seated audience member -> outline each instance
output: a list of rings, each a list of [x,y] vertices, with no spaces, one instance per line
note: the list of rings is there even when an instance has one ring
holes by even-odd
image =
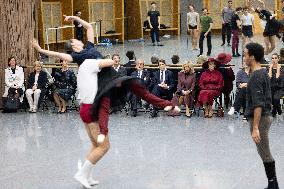
[[[181,105],[181,104],[185,106],[186,110],[186,115],[187,117],[191,117],[191,113],[190,109],[194,108],[193,107],[195,82],[196,82],[196,76],[194,72],[194,66],[190,61],[186,61],[183,65],[182,67],[182,71],[179,72],[178,77],[178,81],[177,90],[174,96],[172,101],[175,106]]]
[[[246,64],[243,57],[243,64],[242,69],[237,72],[236,81],[236,87],[237,87],[234,104],[233,105],[230,109],[228,113],[228,115],[232,115],[236,112],[239,113],[242,106],[243,110],[243,114],[245,112],[246,104],[246,91],[247,85],[249,78],[249,68]],[[245,116],[244,119],[246,119]]]
[[[114,54],[112,57],[112,59],[114,62],[113,68],[114,68],[116,72],[119,72],[117,73],[121,76],[126,76],[127,74],[127,72],[125,68],[121,66],[120,61],[120,56],[118,54]]]
[[[159,70],[153,73],[153,77],[152,80],[153,84],[153,88],[152,92],[155,96],[171,100],[173,96],[174,85],[174,81],[173,74],[171,71],[166,69],[166,64],[165,60],[161,59],[159,61]],[[155,108],[154,107],[151,113],[151,117],[156,117],[157,115],[157,109]]]
[[[62,64],[62,68],[60,69],[56,69],[54,75],[54,83],[55,89],[53,93],[54,100],[56,104],[58,107],[58,111],[59,113],[63,113],[66,112],[66,107],[68,102],[71,98],[76,92],[76,77],[73,71],[69,69],[68,70],[68,65],[67,61],[62,61],[61,59],[60,61]]]
[[[125,67],[127,71],[127,75],[130,76],[133,71],[135,71],[135,60],[136,60],[135,56],[134,51],[128,51],[126,52],[126,56],[129,60],[128,63],[127,63],[123,66]]]
[[[230,96],[231,92],[233,89],[233,81],[235,80],[235,76],[234,72],[231,67],[225,67],[219,69],[221,73],[223,76],[224,82],[224,86],[222,90],[222,92],[224,95],[224,99],[225,107],[228,108],[229,106],[230,100]],[[231,54],[221,53],[217,56],[216,60],[220,62],[221,65],[227,65],[232,60],[232,56]]]
[[[172,60],[172,64],[174,64],[174,65],[179,63],[180,59],[181,58],[177,55],[173,55],[171,59]]]
[[[178,90],[177,89],[178,79],[178,74],[180,70],[178,69],[172,68],[171,70],[173,73],[174,80],[175,84],[174,91]],[[175,65],[179,63],[180,59],[178,55],[173,55],[171,59],[172,60],[172,64]]]
[[[203,63],[202,67],[206,70],[201,74],[201,76],[199,80],[199,88],[200,90],[198,98],[198,103],[199,105],[204,107],[204,117],[209,118],[213,117],[213,111],[212,107],[215,96],[216,97],[220,96],[221,94],[222,89],[224,85],[224,82],[222,74],[216,69],[220,66],[220,62],[213,58],[209,58],[207,62]]]
[[[282,64],[284,64],[284,48],[281,48],[280,51],[279,63]]]
[[[151,81],[150,78],[150,73],[145,69],[144,68],[144,60],[142,59],[137,59],[136,62],[136,71],[132,72],[131,76],[136,77],[143,79],[143,81],[147,89],[148,89],[149,86]],[[135,95],[131,93],[130,92],[129,97],[131,105],[131,116],[136,117],[137,115],[137,106],[140,101],[141,103],[141,99],[139,98]]]
[[[9,92],[14,92],[19,95],[17,96],[20,98],[20,102],[23,102],[23,94],[25,89],[24,84],[24,73],[23,68],[17,65],[15,57],[10,57],[8,60],[8,68],[5,69],[5,91],[2,98],[3,105],[5,105],[7,98]]]
[[[34,72],[33,72],[29,75],[26,93],[26,96],[30,107],[29,112],[31,112],[35,113],[37,110],[40,99],[40,97],[42,98],[45,93],[47,82],[48,84],[47,73],[43,71],[42,70],[42,65],[40,62],[36,61],[34,64]]]
[[[117,89],[113,91],[116,91],[112,93],[111,99],[117,99],[111,101],[112,105],[110,106],[112,107],[111,112],[114,113],[120,111],[125,107],[121,105],[120,100],[121,97],[122,98],[126,101],[127,101],[127,93],[124,92],[121,88],[117,88]],[[118,54],[114,54],[112,55],[112,59],[114,62],[113,69],[117,72],[119,76],[127,76],[127,70],[123,67],[121,66],[120,61],[120,56]],[[120,98],[115,98],[112,97],[118,97],[116,96],[120,96]]]
[[[151,61],[152,64],[157,64],[158,66],[159,62],[159,58],[156,56],[152,56],[150,61]]]
[[[272,56],[271,64],[269,68],[268,74],[270,78],[271,85],[272,103],[273,107],[272,112],[272,116],[275,117],[277,113],[280,115],[282,114],[282,111],[280,102],[280,98],[284,96],[284,74],[280,64],[279,63],[279,57],[277,53],[274,53]]]
[[[199,88],[199,84],[198,82],[201,76],[201,75],[205,69],[203,68],[202,67],[203,63],[207,62],[208,61],[208,57],[205,55],[200,55],[198,58],[197,56],[196,65],[194,66],[201,67],[201,69],[196,69],[195,72],[196,77],[195,88],[196,89],[194,93],[194,99],[196,103],[198,101],[198,97],[200,89]]]

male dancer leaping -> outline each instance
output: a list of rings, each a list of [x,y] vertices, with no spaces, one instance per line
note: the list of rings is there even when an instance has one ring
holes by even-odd
[[[92,182],[91,184],[90,178],[91,169],[100,158],[108,151],[109,145],[107,135],[108,131],[107,127],[108,121],[110,102],[109,94],[111,89],[116,86],[125,84],[131,92],[157,107],[164,108],[164,110],[169,111],[173,109],[173,111],[180,111],[177,107],[173,107],[171,102],[159,98],[153,95],[141,84],[137,80],[137,78],[125,77],[120,77],[111,69],[103,68],[105,67],[109,67],[113,62],[108,61],[101,66],[102,70],[97,81],[96,77],[99,70],[100,65],[95,66],[89,64],[98,64],[97,59],[103,57],[94,47],[94,34],[92,26],[88,23],[77,17],[73,16],[65,16],[65,21],[70,21],[75,20],[82,24],[87,30],[87,37],[88,41],[84,50],[84,44],[80,41],[72,38],[67,45],[72,52],[71,54],[68,54],[45,50],[41,49],[36,40],[32,41],[32,46],[39,52],[46,55],[55,57],[72,62],[73,61],[80,65],[77,78],[78,82],[79,96],[83,100],[85,96],[88,101],[81,100],[82,104],[81,105],[80,114],[83,121],[85,123],[87,131],[93,144],[91,151],[88,155],[86,160],[82,167],[75,176],[76,180],[89,189],[92,183],[95,184],[98,182]],[[93,101],[95,105],[95,110],[93,113],[90,111]],[[95,98],[98,88],[102,89],[97,97]],[[85,80],[86,77],[91,79]],[[87,127],[89,124],[91,128]]]

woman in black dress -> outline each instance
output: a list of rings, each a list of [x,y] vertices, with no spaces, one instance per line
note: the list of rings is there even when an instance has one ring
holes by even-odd
[[[283,69],[281,69],[281,65],[279,63],[279,55],[276,53],[274,53],[271,58],[271,64],[268,71],[268,76],[269,74],[271,84],[272,102],[273,107],[272,112],[272,116],[275,117],[276,117],[277,112],[280,116],[282,113],[282,111],[280,101],[281,97],[283,97],[284,95],[284,76]]]

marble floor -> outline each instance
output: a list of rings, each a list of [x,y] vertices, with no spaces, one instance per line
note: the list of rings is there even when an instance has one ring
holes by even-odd
[[[230,117],[206,119],[195,116],[189,119],[183,116],[172,118],[161,112],[158,118],[152,119],[147,114],[141,113],[134,119],[124,113],[111,115],[109,124],[111,148],[104,158],[97,164],[94,174],[95,178],[101,183],[93,188],[104,189],[263,189],[267,184],[264,168],[256,150],[255,146],[250,137],[248,124],[240,119]],[[12,114],[0,114],[0,189],[79,189],[83,187],[73,179],[77,166],[78,160],[84,160],[84,156],[88,150],[90,143],[78,114],[76,111],[60,114],[56,114],[47,111],[34,114],[23,112]],[[182,60],[190,58],[194,61],[198,52],[187,51],[186,37],[163,40],[165,47],[152,47],[149,40],[140,43],[134,42],[128,42],[123,45],[114,46],[109,48],[98,48],[105,53],[116,53],[125,54],[127,50],[135,50],[137,56],[149,60],[153,53],[169,61],[172,54],[179,54]],[[271,150],[277,165],[277,172],[280,184],[280,188],[284,188],[284,127],[284,119],[283,115],[274,119],[270,132]],[[213,57],[222,51],[231,52],[229,47],[220,48],[220,40],[215,37],[213,41]],[[236,65],[235,70],[239,68],[241,58],[236,58],[232,63]],[[282,44],[278,44],[278,49]]]
[[[99,180],[101,184],[93,188],[110,189],[116,188],[127,189],[244,189],[262,189],[266,184],[266,177],[262,163],[256,151],[255,146],[250,137],[248,124],[240,119],[230,117],[206,119],[195,116],[189,119],[183,116],[173,118],[161,113],[158,118],[153,119],[141,112],[138,117],[132,118],[123,113],[111,115],[109,130],[111,145],[110,150],[102,160],[97,164],[94,174],[95,178]],[[0,188],[7,189],[79,189],[83,187],[74,180],[73,176],[77,170],[77,160],[84,160],[84,156],[87,152],[90,144],[77,112],[71,112],[64,114],[57,114],[46,112],[39,112],[35,114],[22,112],[14,114],[0,114],[1,125],[0,130]],[[274,121],[270,133],[271,149],[277,164],[277,171],[280,184],[280,188],[284,188],[284,137],[283,116],[278,116]]]

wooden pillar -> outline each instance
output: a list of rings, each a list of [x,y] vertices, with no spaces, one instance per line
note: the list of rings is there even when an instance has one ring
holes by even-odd
[[[0,7],[1,18],[0,29],[1,36],[0,39],[0,76],[0,93],[1,98],[4,92],[4,69],[8,67],[7,61],[10,56],[15,56],[18,65],[29,66],[27,65],[32,65],[35,59],[33,50],[31,47],[30,42],[34,36],[37,36],[37,29],[36,31],[38,16],[38,0],[28,0],[30,1],[22,0],[15,0],[11,1],[1,1],[2,3]],[[0,106],[2,106],[2,100],[0,100]]]

